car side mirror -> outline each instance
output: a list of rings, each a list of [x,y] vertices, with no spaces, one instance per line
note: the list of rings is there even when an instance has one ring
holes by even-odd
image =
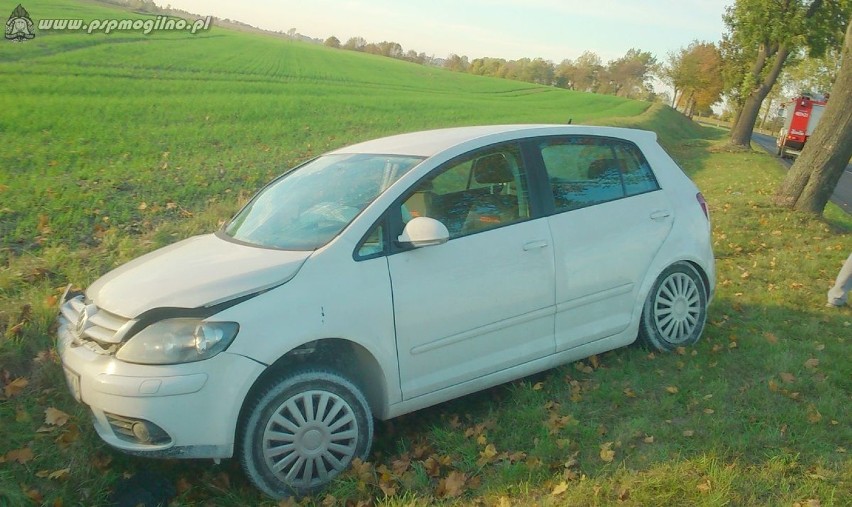
[[[417,248],[438,245],[445,243],[449,240],[449,233],[445,225],[439,221],[428,217],[416,217],[409,221],[406,225],[402,233],[398,238],[399,243]]]

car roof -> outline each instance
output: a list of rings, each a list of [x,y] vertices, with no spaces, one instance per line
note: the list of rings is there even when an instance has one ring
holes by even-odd
[[[478,140],[481,145],[513,139],[546,135],[594,135],[627,139],[635,141],[654,142],[657,138],[653,132],[627,128],[575,125],[533,124],[520,125],[494,125],[459,127],[431,130],[401,134],[372,140],[352,145],[332,151],[330,154],[341,154],[364,153],[430,157],[453,147]]]

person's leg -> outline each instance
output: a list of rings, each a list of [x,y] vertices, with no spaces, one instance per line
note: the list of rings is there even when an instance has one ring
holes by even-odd
[[[850,254],[837,276],[837,277],[834,287],[830,289],[827,295],[828,303],[834,306],[841,306],[845,305],[847,300],[849,291],[852,290],[852,254]]]

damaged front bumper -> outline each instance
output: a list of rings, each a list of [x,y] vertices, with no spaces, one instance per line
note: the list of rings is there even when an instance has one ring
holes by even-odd
[[[115,358],[115,352],[122,344],[92,338],[94,328],[121,327],[121,318],[85,304],[81,296],[63,297],[58,321],[57,347],[70,392],[76,400],[88,406],[92,412],[96,431],[107,444],[130,454],[152,457],[187,458],[226,458],[232,456],[236,424],[242,403],[251,385],[264,369],[264,365],[242,356],[223,352],[208,360],[174,365],[146,365],[126,363]]]

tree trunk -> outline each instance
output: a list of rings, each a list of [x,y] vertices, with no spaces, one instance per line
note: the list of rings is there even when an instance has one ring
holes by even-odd
[[[773,96],[769,97],[769,103],[768,103],[761,121],[760,126],[761,129],[764,129],[766,124],[767,120],[772,108],[772,104],[774,100],[774,93]]]
[[[797,210],[821,215],[829,199],[852,156],[852,107],[848,107],[852,102],[852,20],[850,20],[846,33],[842,54],[841,69],[831,91],[831,96],[819,124],[785,178],[775,195],[774,200],[777,205],[791,207]]]
[[[759,80],[768,58],[774,54],[773,63],[768,73],[754,90],[746,98],[737,120],[731,131],[730,145],[750,147],[750,141],[762,102],[770,92],[778,77],[789,54],[789,50],[783,45],[774,50],[761,50],[753,68],[752,73],[756,80]]]
[[[747,97],[738,117],[737,123],[732,127],[730,144],[738,146],[749,147],[753,130],[763,97],[760,97],[754,92]]]

